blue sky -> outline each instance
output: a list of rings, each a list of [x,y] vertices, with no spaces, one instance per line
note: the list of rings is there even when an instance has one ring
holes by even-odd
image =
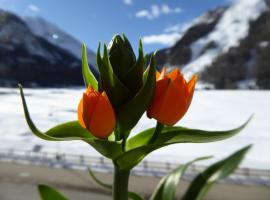
[[[85,41],[88,47],[95,51],[99,41],[108,43],[114,34],[124,32],[128,37],[135,48],[137,48],[138,38],[143,38],[144,48],[146,52],[152,51],[172,45],[175,40],[179,37],[179,32],[196,17],[200,15],[207,10],[212,9],[221,5],[226,5],[232,0],[205,0],[201,1],[197,0],[133,0],[59,0],[0,0],[0,8],[12,11],[21,15],[40,16],[46,19],[50,22],[56,25],[81,41]]]

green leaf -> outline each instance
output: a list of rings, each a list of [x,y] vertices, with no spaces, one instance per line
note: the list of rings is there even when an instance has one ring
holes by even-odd
[[[82,71],[83,77],[85,84],[86,87],[92,86],[95,90],[98,90],[98,83],[95,77],[89,68],[88,63],[87,56],[87,52],[85,44],[83,42],[82,47]]]
[[[150,54],[146,54],[144,57],[144,62],[146,65],[149,59],[150,55]],[[156,54],[156,51],[155,52]]]
[[[125,102],[132,97],[132,93],[131,92],[118,78],[115,74],[110,63],[110,61],[108,57],[107,48],[105,44],[104,47],[104,53],[103,58],[101,57],[100,52],[100,45],[99,45],[97,53],[97,62],[100,74],[101,86],[101,90],[105,90],[114,108],[116,109]]]
[[[128,72],[125,76],[123,80],[123,81],[127,86],[129,89],[135,93],[137,93],[140,88],[142,87],[143,83],[143,76],[144,64],[144,60],[143,49],[141,40],[139,40],[139,55],[136,63]]]
[[[124,44],[126,48],[130,49],[133,53],[134,55],[133,49],[128,39],[124,33],[122,33]]]
[[[211,158],[211,156],[207,156],[209,157],[201,157],[193,160],[187,163],[188,164],[181,165],[170,172],[167,176],[163,177],[159,183],[158,184],[155,190],[152,194],[150,198],[150,200],[171,200],[175,199],[174,196],[176,189],[180,179],[185,172],[188,167],[192,164],[197,161],[203,160]]]
[[[162,133],[158,139],[157,137],[156,143],[168,143],[181,141],[179,142],[184,143],[206,143],[218,141],[226,139],[231,137],[235,135],[245,128],[252,118],[252,115],[245,123],[238,127],[234,129],[223,131],[207,131],[196,129],[190,129],[182,127],[167,127],[163,128]]]
[[[106,183],[100,180],[96,177],[94,173],[91,169],[92,168],[88,167],[88,172],[92,179],[99,185],[107,189],[112,190],[112,186],[113,188],[112,184]]]
[[[155,55],[156,56],[157,51],[156,51],[152,54],[148,54],[144,55],[144,66],[148,65],[148,64],[150,61],[149,57],[150,59],[150,55],[151,56]],[[146,71],[147,73],[146,69],[143,74],[143,82],[145,82],[147,75]]]
[[[60,193],[56,190],[53,188],[46,185],[39,185],[38,188],[40,196],[41,199],[44,200],[68,200],[68,198],[67,198]]]
[[[174,143],[172,142],[179,143],[200,143],[213,142],[226,139],[231,137],[235,135],[245,128],[251,120],[253,118],[253,114],[245,123],[238,127],[234,129],[223,131],[208,131],[197,129],[191,129],[183,127],[163,127],[161,133],[155,142],[155,144]],[[145,130],[138,134],[130,138],[127,142],[126,150],[130,150],[144,145],[149,141],[152,136],[154,132],[155,128],[150,128],[146,130]]]
[[[117,114],[117,117],[120,129],[125,131],[120,131],[123,132],[127,132],[133,128],[137,123],[147,108],[152,98],[155,88],[155,83],[156,79],[155,72],[155,58],[153,55],[151,58],[150,64],[148,68],[148,74],[147,79],[143,86],[139,91],[134,98],[133,98],[127,103],[120,108]],[[124,136],[127,138],[128,136],[129,135]]]
[[[127,151],[115,158],[115,163],[117,163],[120,169],[130,169],[139,163],[144,157],[150,153],[155,150],[172,144],[181,143],[205,143],[218,141],[226,139],[231,137],[238,133],[248,124],[252,117],[250,117],[244,124],[237,128],[225,131],[207,131],[196,129],[190,129],[182,127],[164,127],[159,135],[153,144],[147,144],[147,142],[151,138],[154,131],[154,128],[144,131],[136,135],[128,140],[126,147]]]
[[[144,198],[143,198],[136,193],[134,192],[128,192],[128,196],[130,199],[137,200],[144,200]]]
[[[206,194],[213,184],[222,179],[223,179],[228,176],[236,170],[238,166],[244,158],[244,157],[251,147],[251,145],[249,145],[239,150],[223,160],[220,161],[212,165],[198,175],[196,177],[191,183],[184,196],[181,200],[202,200]]]
[[[32,120],[28,111],[27,105],[25,99],[22,87],[23,86],[19,85],[20,92],[24,110],[24,112],[27,123],[33,134],[42,139],[50,141],[61,141],[80,140],[84,141],[91,145],[93,147],[100,153],[106,157],[110,158],[114,158],[120,155],[122,151],[120,142],[117,142],[105,140],[97,138],[96,138],[87,130],[80,126],[80,125],[77,121],[73,121],[58,125],[50,129],[43,133],[36,127]]]
[[[126,150],[128,151],[145,145],[149,143],[148,142],[151,138],[155,130],[155,128],[150,128],[148,129],[147,129],[139,133],[134,136],[133,136],[127,140],[126,146]]]
[[[69,122],[62,124],[50,129],[44,133],[45,135],[50,136],[56,139],[62,139],[62,141],[71,140],[81,140],[86,142],[96,149],[96,150],[104,156],[110,158],[114,158],[121,154],[122,150],[121,149],[121,143],[119,142],[112,141],[101,139],[95,137],[87,130],[81,127],[77,120],[72,122]]]
[[[78,121],[70,121],[72,122],[67,122],[56,126],[46,131],[46,133],[39,133],[55,139],[67,139],[71,140],[75,139],[83,139],[87,140],[87,139],[91,140],[96,138],[87,130],[81,127],[81,126]]]
[[[97,178],[89,166],[88,170],[89,174],[93,179],[96,183],[103,187],[107,189],[112,190],[113,187],[112,184],[106,183]],[[134,200],[143,200],[143,198],[139,196],[139,195],[134,192],[130,192],[129,190],[128,194],[129,198],[130,198]]]

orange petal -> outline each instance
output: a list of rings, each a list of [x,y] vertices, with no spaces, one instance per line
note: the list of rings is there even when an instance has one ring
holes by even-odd
[[[160,80],[163,79],[166,75],[167,66],[166,68],[165,65],[162,69],[162,70],[158,79],[156,80]]]
[[[105,92],[103,92],[99,97],[92,115],[91,120],[89,126],[91,133],[97,137],[102,138],[107,138],[112,132],[115,126],[116,122],[115,115],[111,104]]]
[[[148,109],[147,110],[147,116],[150,118],[154,117],[155,119],[155,115],[159,113],[159,110],[165,96],[164,94],[165,94],[168,87],[169,83],[170,80],[166,77],[165,78],[157,81],[156,84],[155,93],[151,103]]]
[[[94,110],[100,95],[101,94],[94,93],[96,92],[92,92],[88,94],[84,93],[83,96],[83,105],[82,114],[84,122],[84,123],[88,129],[88,127],[89,123],[93,115],[93,112]]]
[[[83,113],[83,99],[81,99],[78,106],[77,113],[79,124],[84,128],[86,128],[83,118],[82,111]]]
[[[157,73],[157,80],[156,85],[155,94],[150,105],[147,111],[148,117],[157,119],[160,122],[166,125],[172,126],[173,125],[182,118],[187,111],[191,102],[193,95],[195,87],[196,79],[196,75],[187,83],[183,76],[178,68],[173,70],[166,76],[166,67],[163,67],[161,74]]]
[[[156,71],[156,80],[158,80],[160,75],[160,72]]]
[[[159,121],[164,124],[171,126],[173,125],[182,118],[187,110],[186,109],[186,104],[187,100],[185,96],[185,92],[184,88],[180,88],[176,85],[174,81],[171,81],[164,99],[160,109],[160,115],[158,121]]]
[[[195,88],[195,85],[197,80],[197,76],[195,74],[189,82],[188,81],[187,93],[188,97],[187,95],[187,110],[190,105],[193,97],[193,96]]]
[[[91,92],[95,92],[95,91],[92,86],[89,86],[86,90],[85,92],[87,95],[91,93]]]
[[[195,85],[198,78],[196,75],[193,75],[192,79],[188,82],[188,92],[190,93],[194,91]]]
[[[168,74],[168,77],[173,80],[175,80],[177,77],[182,76],[182,75],[179,69],[177,68],[173,70]]]

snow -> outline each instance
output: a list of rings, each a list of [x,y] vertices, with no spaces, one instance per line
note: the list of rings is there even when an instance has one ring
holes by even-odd
[[[264,48],[268,47],[269,43],[268,41],[263,41],[259,43],[259,47],[264,49]]]
[[[207,35],[194,42],[191,46],[192,54],[192,61],[183,68],[183,73],[184,71],[186,77],[189,78],[195,73],[201,72],[205,67],[209,65],[221,54],[227,52],[230,48],[238,45],[241,39],[245,38],[248,34],[250,21],[256,20],[260,15],[263,12],[269,9],[263,0],[236,0],[234,4],[228,9],[225,12],[217,24],[214,30]],[[213,49],[210,49],[201,55],[200,53],[209,42],[214,42],[217,47]]]
[[[270,149],[270,125],[269,121],[270,117],[270,91],[196,91],[190,109],[178,125],[209,130],[221,130],[235,128],[244,122],[251,114],[255,114],[254,118],[245,130],[235,137],[223,141],[205,144],[178,144],[163,148],[149,155],[146,159],[153,161],[185,162],[199,156],[214,155],[215,157],[212,161],[223,158],[239,148],[252,143],[253,147],[247,156],[242,166],[245,167],[265,169],[270,169],[270,159],[269,155]],[[24,118],[23,111],[18,91],[17,89],[0,88],[0,125],[1,145],[0,149],[7,149],[12,148],[26,150],[32,150],[39,145],[42,146],[41,151],[88,155],[89,156],[98,156],[97,152],[85,143],[79,141],[65,142],[54,142],[44,141],[31,134]],[[72,120],[76,120],[76,108],[82,93],[84,89],[78,88],[71,89],[25,89],[26,98],[29,110],[33,120],[42,131],[60,123]],[[154,126],[156,120],[150,120],[144,115],[131,134],[135,134],[146,128]]]
[[[216,20],[217,16],[218,15],[223,13],[224,11],[225,9],[226,11],[226,7],[221,7],[219,8],[218,8],[214,10],[214,14],[213,15],[212,11],[209,11],[195,19],[194,22],[195,26],[197,24],[205,23],[203,24],[210,24],[214,22]]]
[[[255,79],[249,78],[250,79],[246,79],[242,81],[238,81],[237,86],[237,88],[242,89],[258,89],[259,87],[257,86],[256,81]]]

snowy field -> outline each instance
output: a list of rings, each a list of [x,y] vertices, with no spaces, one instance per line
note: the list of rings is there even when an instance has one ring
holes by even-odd
[[[196,91],[194,99],[188,112],[178,125],[195,128],[211,130],[221,130],[234,128],[246,121],[249,116],[254,113],[255,117],[244,131],[233,138],[218,142],[205,144],[179,144],[166,147],[151,154],[146,159],[150,160],[175,162],[179,163],[187,161],[199,156],[212,155],[216,157],[210,162],[219,159],[248,144],[253,144],[253,147],[247,156],[242,166],[251,168],[270,169],[270,91]],[[23,111],[19,94],[17,89],[0,88],[0,137],[0,149],[6,149],[11,148],[27,150],[31,150],[38,145],[42,146],[41,151],[81,154],[92,156],[98,156],[97,152],[86,144],[78,141],[68,142],[54,142],[44,141],[31,134],[27,126],[23,115]],[[45,130],[59,123],[76,119],[76,111],[77,105],[83,91],[82,89],[25,89],[26,98],[29,110],[33,120],[41,130]],[[145,115],[135,128],[133,134],[137,133],[141,130],[155,125],[155,120],[149,120]],[[204,161],[205,164],[211,161]]]

